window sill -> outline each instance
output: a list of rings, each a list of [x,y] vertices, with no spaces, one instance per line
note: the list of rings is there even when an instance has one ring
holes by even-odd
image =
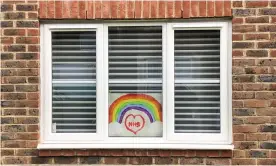
[[[41,143],[43,144],[38,144],[38,149],[119,149],[168,149],[181,149],[206,150],[232,150],[234,149],[234,145],[230,144],[229,145],[225,144],[71,144],[67,143],[63,144],[59,143],[50,143],[52,144],[46,143]]]

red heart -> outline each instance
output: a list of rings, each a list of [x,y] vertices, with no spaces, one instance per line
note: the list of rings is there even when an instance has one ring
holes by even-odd
[[[125,125],[126,129],[130,131],[135,134],[141,130],[142,130],[145,124],[145,120],[144,119],[141,115],[137,115],[129,114],[125,119]]]

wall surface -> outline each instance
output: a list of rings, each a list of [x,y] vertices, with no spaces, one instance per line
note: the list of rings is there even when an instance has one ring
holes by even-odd
[[[49,1],[23,0],[2,0],[1,11],[1,85],[1,132],[1,164],[8,164],[131,164],[219,164],[223,165],[252,164],[271,164],[276,165],[276,107],[276,66],[276,20],[276,1],[193,1],[104,1]],[[228,17],[233,16],[233,99],[233,138],[235,147],[234,151],[200,150],[90,150],[46,150],[40,151],[36,148],[39,141],[39,113],[44,110],[39,110],[39,39],[39,20],[55,19],[60,20],[127,19],[135,20],[148,19],[166,19],[213,18]]]

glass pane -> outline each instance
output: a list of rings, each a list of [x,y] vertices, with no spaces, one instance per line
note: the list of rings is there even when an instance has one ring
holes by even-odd
[[[162,53],[162,27],[151,27],[142,26],[138,27],[109,27],[109,108],[109,136],[126,137],[158,137],[162,136]]]
[[[174,42],[175,74],[175,94],[174,98],[175,102],[175,133],[220,133],[220,55],[220,30],[177,30],[173,33],[175,37]]]
[[[52,32],[52,105],[52,121],[53,125],[52,132],[61,133],[96,133],[96,31],[91,31],[87,32],[81,31],[71,31],[69,32]]]

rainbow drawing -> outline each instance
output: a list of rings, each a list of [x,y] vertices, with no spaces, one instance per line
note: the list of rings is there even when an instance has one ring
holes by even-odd
[[[117,99],[110,105],[109,110],[109,123],[114,122],[122,123],[124,117],[126,113],[127,112],[133,109],[143,112],[149,117],[151,123],[155,122],[156,121],[162,121],[162,107],[161,105],[156,99],[149,95],[143,94],[127,94],[122,96]]]

